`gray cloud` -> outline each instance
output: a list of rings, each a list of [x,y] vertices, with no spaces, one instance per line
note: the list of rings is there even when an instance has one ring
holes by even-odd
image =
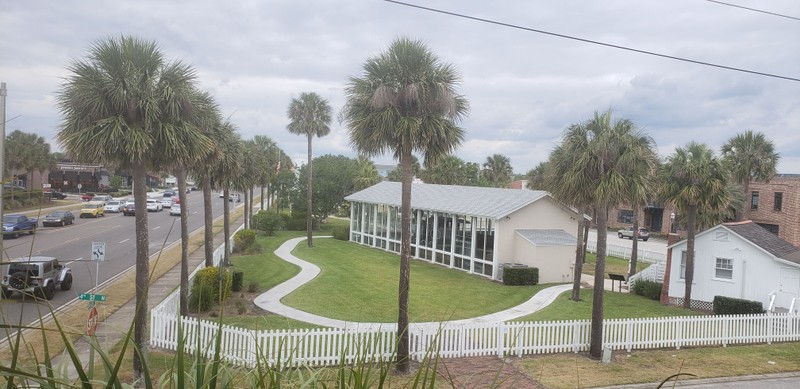
[[[782,157],[779,172],[800,173],[799,99],[800,84],[674,61],[417,10],[380,1],[240,1],[229,3],[208,0],[115,2],[94,0],[66,2],[0,2],[0,23],[9,36],[0,41],[0,77],[9,87],[7,117],[16,117],[6,128],[35,132],[53,141],[60,118],[53,99],[72,59],[83,58],[91,43],[103,38],[128,34],[155,40],[169,58],[182,60],[196,67],[200,84],[215,95],[225,115],[230,116],[244,139],[260,134],[270,136],[297,161],[305,158],[305,140],[286,131],[286,109],[291,98],[312,90],[327,98],[337,113],[344,103],[343,91],[349,76],[360,74],[363,60],[382,51],[398,35],[424,40],[444,61],[456,65],[463,77],[461,91],[471,102],[471,114],[462,124],[469,135],[457,154],[466,161],[481,162],[494,152],[508,155],[517,173],[525,172],[546,158],[568,125],[591,117],[594,111],[613,108],[617,116],[629,118],[654,137],[662,155],[694,139],[716,148],[736,133],[748,129],[760,130],[775,142]],[[800,23],[696,0],[658,1],[465,2],[449,0],[432,0],[423,5],[565,34],[760,71],[798,77]],[[334,121],[330,136],[315,141],[315,154],[352,154],[345,127]],[[800,4],[791,0],[745,4],[799,16]],[[394,163],[388,155],[377,162]]]

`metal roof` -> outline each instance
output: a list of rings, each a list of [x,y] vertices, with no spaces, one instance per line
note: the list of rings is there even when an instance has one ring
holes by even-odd
[[[577,238],[562,229],[517,229],[516,233],[525,239],[537,246],[577,246]]]
[[[543,191],[446,185],[412,183],[411,205],[413,209],[427,210],[499,219],[508,215],[542,198],[549,196],[547,192]],[[385,181],[345,197],[346,201],[401,206],[401,183]]]

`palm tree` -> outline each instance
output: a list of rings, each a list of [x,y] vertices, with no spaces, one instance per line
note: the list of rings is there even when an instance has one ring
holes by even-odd
[[[412,163],[415,152],[423,155],[426,163],[430,164],[455,150],[464,138],[464,130],[455,124],[466,116],[469,102],[462,96],[457,94],[455,88],[460,81],[460,77],[452,65],[441,63],[438,57],[421,42],[405,38],[399,38],[392,42],[386,51],[368,59],[363,66],[363,76],[351,77],[345,91],[347,99],[342,116],[348,127],[350,140],[359,152],[373,157],[391,151],[402,167],[401,223],[401,257],[398,304],[398,325],[397,370],[406,373],[409,367],[408,307],[410,272],[409,266],[410,244]]]
[[[307,175],[307,243],[308,247],[313,247],[312,240],[312,209],[312,140],[314,136],[321,137],[326,135],[330,132],[331,112],[331,108],[327,101],[315,93],[302,93],[300,97],[292,100],[287,111],[290,122],[286,128],[293,134],[305,135],[307,138]]]
[[[525,178],[528,181],[526,185],[528,189],[537,190],[541,190],[545,185],[544,181],[544,177],[547,165],[547,162],[540,162],[537,166],[530,170],[526,173]]]
[[[486,159],[483,165],[483,172],[491,187],[505,188],[509,186],[512,181],[513,171],[509,158],[501,154],[494,154]]]
[[[275,157],[275,150],[277,146],[271,138],[261,135],[256,135],[253,140],[255,151],[255,158],[257,158],[259,169],[257,179],[260,190],[260,208],[264,210],[265,194],[265,187],[267,187],[275,173],[275,168],[277,161]]]
[[[608,110],[602,114],[595,112],[593,119],[569,127],[564,134],[563,141],[552,154],[548,164],[551,168],[549,188],[557,199],[581,208],[587,206],[593,207],[595,211],[598,237],[593,297],[590,354],[598,359],[602,352],[603,297],[607,238],[607,215],[609,207],[624,203],[632,189],[646,186],[646,179],[639,174],[638,166],[647,161],[642,157],[652,151],[654,144],[652,138],[638,131],[631,121],[626,119],[612,120],[612,111]]]
[[[135,208],[145,210],[147,169],[160,170],[160,166],[153,166],[153,156],[179,154],[186,150],[181,140],[194,138],[183,133],[195,131],[191,126],[175,126],[174,124],[190,118],[194,114],[191,97],[194,90],[195,72],[190,66],[177,61],[168,63],[154,42],[124,36],[117,39],[111,38],[96,43],[90,48],[87,60],[76,60],[69,67],[70,74],[57,96],[59,107],[64,118],[56,138],[68,153],[75,159],[133,171]],[[149,243],[146,212],[136,212],[136,312],[134,318],[134,342],[140,353],[134,353],[133,367],[134,377],[138,382],[142,377],[142,361],[147,355],[147,304],[149,268]]]
[[[769,182],[777,173],[776,168],[780,156],[775,150],[774,144],[761,133],[748,130],[730,139],[721,148],[723,161],[731,172],[734,180],[742,186],[743,194],[742,211],[736,214],[738,220],[747,220],[747,213],[750,206],[748,203],[750,199],[749,186],[751,181]]]
[[[467,185],[467,176],[465,162],[456,156],[449,155],[442,158],[433,165],[420,172],[420,175],[424,182],[433,184],[452,185]]]
[[[223,190],[223,234],[226,243],[221,266],[230,266],[230,237],[230,203],[231,195],[230,191],[233,187],[235,180],[243,173],[242,143],[240,137],[232,123],[226,121],[222,126],[224,136],[216,139],[220,148],[221,156],[210,176],[211,187]]]
[[[698,213],[711,212],[721,212],[729,207],[731,199],[730,186],[728,185],[729,175],[723,164],[707,145],[692,142],[684,147],[677,148],[673,154],[669,156],[659,171],[659,176],[661,183],[661,197],[670,205],[686,217],[687,235],[687,247],[685,269],[685,288],[683,305],[686,309],[691,307],[691,301],[695,255],[694,248]]]
[[[373,162],[366,155],[359,155],[357,161],[357,167],[358,171],[354,181],[354,185],[353,190],[358,191],[367,188],[380,182],[381,178]]]
[[[182,131],[179,136],[192,136],[196,139],[182,139],[181,143],[185,144],[187,148],[183,153],[156,156],[158,165],[167,167],[174,172],[177,179],[178,196],[181,207],[180,219],[181,233],[181,260],[179,298],[179,311],[181,315],[188,315],[189,274],[188,263],[189,238],[188,227],[188,205],[186,193],[186,181],[187,171],[193,166],[206,157],[212,150],[212,140],[208,136],[210,132],[209,128],[215,124],[218,113],[218,107],[209,93],[195,90],[191,97],[193,106],[196,114],[187,121],[175,122],[176,126],[192,126],[192,131]]]

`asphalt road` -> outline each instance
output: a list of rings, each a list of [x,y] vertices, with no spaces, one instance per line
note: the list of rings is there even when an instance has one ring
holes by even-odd
[[[638,248],[641,250],[646,250],[666,254],[667,243],[665,238],[653,236],[646,241],[638,240]],[[607,244],[610,245],[624,246],[630,248],[632,247],[632,240],[627,238],[619,238],[616,230],[608,230],[607,237]],[[590,229],[588,240],[596,242],[597,240],[597,229]]]
[[[120,213],[110,213],[96,219],[76,219],[74,224],[63,227],[39,227],[35,235],[23,235],[16,239],[4,239],[4,245],[7,257],[12,258],[31,255],[52,256],[58,258],[61,263],[71,268],[73,276],[73,285],[70,291],[62,291],[58,287],[54,298],[49,302],[55,309],[77,298],[80,294],[89,292],[94,286],[118,275],[135,264],[135,233],[133,216],[124,216]],[[148,212],[149,244],[149,252],[152,256],[161,249],[180,242],[180,217],[169,215],[169,209],[158,212]],[[43,313],[50,313],[46,303],[37,303],[16,293],[8,300],[0,300],[0,323],[9,324],[29,323],[35,320]],[[193,231],[203,226],[203,209],[202,192],[189,192],[187,200],[189,213],[189,232]],[[99,262],[99,274],[96,270],[98,263],[90,260],[92,242],[106,242],[105,262]],[[212,207],[215,218],[222,214],[222,199],[213,193]],[[99,277],[96,282],[96,272]]]

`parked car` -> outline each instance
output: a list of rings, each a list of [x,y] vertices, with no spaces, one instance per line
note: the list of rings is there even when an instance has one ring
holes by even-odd
[[[73,282],[71,269],[60,264],[55,257],[32,256],[12,259],[10,264],[3,266],[4,270],[0,284],[2,291],[2,297],[7,299],[11,297],[14,292],[25,294],[32,294],[50,300],[54,297],[57,285],[64,291],[70,290]]]
[[[84,201],[90,201],[94,198],[95,194],[94,192],[88,192],[82,195],[81,196],[81,200]]]
[[[56,199],[66,199],[67,195],[66,193],[55,191],[51,191],[50,194],[51,198]]]
[[[163,198],[172,197],[176,195],[176,191],[172,190],[167,190],[163,192]]]
[[[134,216],[135,214],[135,204],[134,199],[130,199],[125,202],[125,203],[122,208],[122,211],[124,216]]]
[[[231,202],[237,202],[235,203],[241,202],[241,197],[239,193],[231,193],[228,200]]]
[[[82,218],[91,217],[95,218],[99,217],[104,216],[104,209],[105,203],[97,201],[90,201],[83,205],[81,209],[79,217]]]
[[[163,208],[159,200],[155,199],[150,199],[150,197],[147,201],[146,207],[148,212],[159,212],[163,210]]]
[[[634,227],[630,226],[618,231],[618,238],[624,238],[633,239],[633,228]],[[646,242],[649,238],[649,231],[645,228],[639,228],[638,233],[638,238]]]
[[[107,202],[104,208],[105,212],[117,213],[121,212],[124,202],[120,200],[112,200]]]
[[[43,227],[54,226],[62,226],[69,225],[74,223],[74,214],[70,211],[62,210],[57,211],[53,211],[49,213],[43,218],[42,223]]]
[[[170,208],[170,212],[169,210],[170,215],[176,216],[180,216],[181,212],[181,205],[179,204],[173,204]]]
[[[26,232],[29,234],[34,234],[38,225],[38,219],[34,218],[29,218],[25,215],[19,214],[11,214],[3,216],[3,237],[11,237],[18,238],[21,233]]]

